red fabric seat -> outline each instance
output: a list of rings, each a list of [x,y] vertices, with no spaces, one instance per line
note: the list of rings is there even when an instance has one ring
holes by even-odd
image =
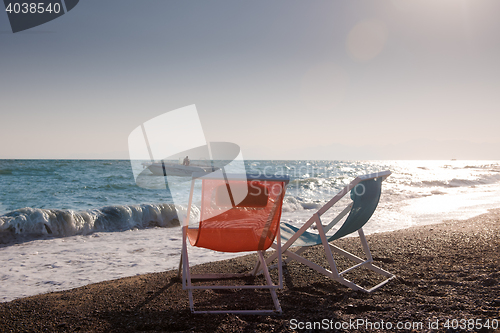
[[[285,187],[285,183],[281,181],[253,180],[232,180],[227,182],[223,179],[202,179],[202,197],[200,222],[198,228],[188,228],[187,234],[191,245],[223,252],[239,252],[265,250],[269,248],[275,239],[281,215],[281,210]]]
[[[179,267],[179,278],[182,269],[182,278],[183,288],[188,290],[191,312],[196,313],[274,314],[283,312],[276,294],[276,289],[283,288],[282,262],[281,257],[280,222],[282,203],[289,180],[288,176],[274,176],[243,174],[229,174],[222,171],[208,174],[193,174],[186,218],[183,225],[183,240],[181,260]],[[275,309],[256,309],[252,310],[228,309],[218,309],[195,311],[194,306],[193,291],[199,289],[269,289]],[[256,266],[251,272],[225,273],[202,273],[192,274],[189,265],[187,242],[194,246],[222,252],[240,252],[255,251],[258,259]],[[249,284],[223,284],[193,283],[193,280],[204,280],[235,279],[255,276],[259,267],[265,278],[265,283]],[[278,284],[274,283],[270,275],[264,256],[264,251],[273,245],[275,239],[279,254],[277,259],[278,275]],[[201,180],[201,200],[199,222],[194,225],[190,217],[194,192],[199,189],[198,185]]]

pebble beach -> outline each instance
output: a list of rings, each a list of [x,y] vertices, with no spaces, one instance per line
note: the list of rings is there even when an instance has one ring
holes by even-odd
[[[448,332],[462,331],[499,332],[500,308],[500,263],[497,256],[500,251],[500,208],[467,220],[452,220],[437,224],[422,226],[367,236],[376,264],[398,276],[378,290],[369,294],[353,291],[334,281],[328,279],[305,266],[293,261],[284,266],[284,288],[277,292],[283,311],[282,315],[265,316],[225,314],[217,315],[196,315],[190,313],[187,293],[177,277],[176,270],[130,277],[93,284],[69,290],[38,295],[0,304],[0,332],[30,331],[35,332],[70,332],[74,331],[97,332],[310,332],[318,331],[359,332],[389,331]],[[251,307],[269,308],[272,303],[268,291],[212,290],[195,293],[195,306],[199,309],[239,309]],[[194,271],[245,271],[252,268],[256,257],[250,255],[242,257],[195,266]],[[343,238],[335,243],[353,252],[359,251],[359,244],[356,238]],[[320,248],[314,246],[304,254],[308,259],[325,264]],[[361,270],[351,277],[355,281],[368,284],[376,282],[370,274]],[[259,275],[250,282],[256,283],[263,280]],[[228,281],[242,284],[246,281]],[[276,278],[276,269],[271,274]]]

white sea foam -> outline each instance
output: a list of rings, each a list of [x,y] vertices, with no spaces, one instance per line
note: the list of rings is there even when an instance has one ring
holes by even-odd
[[[13,299],[47,292],[70,289],[92,283],[152,272],[158,272],[176,268],[179,263],[181,247],[181,228],[155,228],[140,230],[131,230],[123,232],[97,232],[90,235],[82,235],[60,238],[41,239],[0,248],[0,259],[2,263],[2,271],[0,275],[0,301],[9,301]],[[192,263],[195,264],[209,261],[226,259],[232,256],[207,250],[191,249]]]

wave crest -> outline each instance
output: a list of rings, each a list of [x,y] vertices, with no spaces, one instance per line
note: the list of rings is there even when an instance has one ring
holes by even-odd
[[[42,209],[28,207],[16,210],[0,216],[0,233],[14,235],[40,236],[49,235],[63,237],[86,234],[98,231],[119,231],[152,227],[172,227],[179,226],[179,221],[174,204],[143,204],[124,206],[118,205],[77,212],[72,210]]]
[[[454,178],[448,181],[440,180],[427,181],[423,181],[416,183],[411,184],[413,185],[423,187],[468,187],[480,185],[494,184],[500,181],[500,174],[496,174],[492,175],[483,175],[478,178],[473,180],[469,179],[462,179]]]

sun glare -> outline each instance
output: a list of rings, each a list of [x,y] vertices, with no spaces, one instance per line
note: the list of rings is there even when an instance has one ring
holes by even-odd
[[[367,61],[372,59],[378,55],[383,49],[386,43],[388,34],[386,26],[382,21],[376,20],[365,20],[367,21],[362,21],[355,25],[347,36],[346,47],[349,54],[355,59],[361,61]]]

